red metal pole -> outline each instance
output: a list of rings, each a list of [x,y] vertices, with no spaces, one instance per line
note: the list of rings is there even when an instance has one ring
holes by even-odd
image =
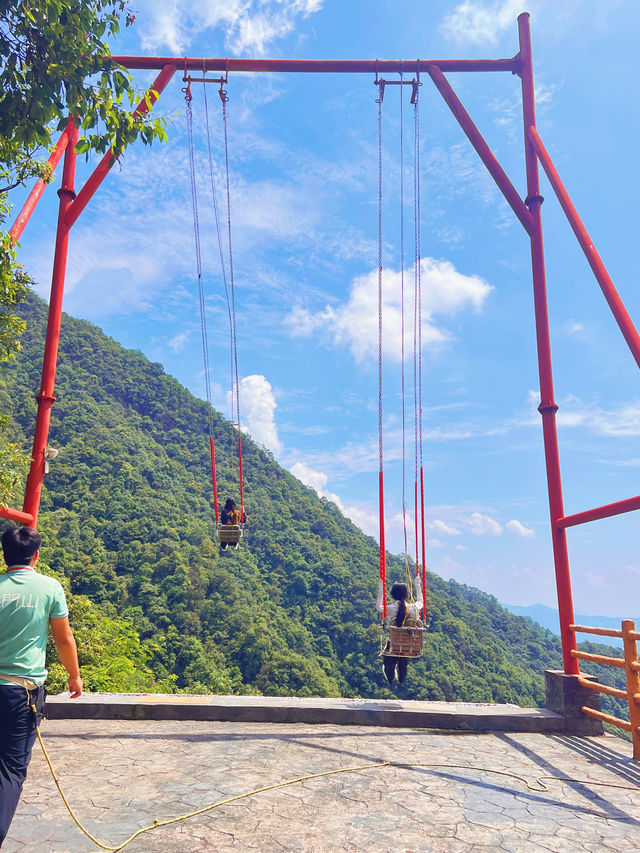
[[[243,478],[242,451],[241,433],[238,430],[238,455],[239,477],[240,501],[241,522],[244,515],[244,501]]]
[[[24,525],[33,526],[34,519],[32,515],[20,511],[12,508],[0,506],[0,517],[17,522]]]
[[[66,222],[66,213],[75,198],[74,184],[76,160],[75,146],[77,142],[78,131],[75,125],[69,136],[69,141],[66,147],[61,188],[58,192],[60,200],[46,338],[40,391],[37,396],[38,406],[31,463],[26,485],[23,511],[33,517],[32,527],[36,527],[45,463],[45,451],[47,446],[52,405],[55,401],[54,388],[59,339],[69,234],[69,228]]]
[[[565,528],[609,517],[640,509],[640,495],[631,498],[576,514],[569,516],[563,517],[557,520],[558,526]]]
[[[14,242],[18,241],[30,217],[38,203],[47,185],[48,184],[40,178],[31,191],[9,232]],[[48,159],[48,164],[54,172],[62,156],[66,149],[70,133],[73,129],[73,123],[70,117],[65,129]]]
[[[433,65],[428,65],[427,70],[435,85],[489,172],[526,231],[531,235],[533,228],[533,219],[531,214],[481,134],[440,69]]]
[[[426,70],[428,65],[436,65],[446,72],[475,72],[480,71],[491,72],[506,71],[518,74],[521,66],[519,56],[509,59],[446,60],[306,60],[222,58],[157,57],[136,56],[112,56],[109,60],[129,69],[161,69],[169,65],[176,69],[200,73],[204,71],[233,72],[330,73],[403,73],[408,74]]]
[[[640,367],[640,337],[596,249],[567,192],[535,127],[529,127],[528,132],[529,139],[532,144],[574,232],[598,282],[622,333],[639,367]]]
[[[383,472],[381,469],[379,475],[379,520],[380,542],[379,558],[380,566],[380,578],[383,588],[383,618],[386,618],[387,612],[386,589],[386,557],[385,536],[384,513],[384,499]]]
[[[213,496],[214,504],[215,520],[217,525],[219,519],[218,499],[217,488],[216,469],[215,460],[215,449],[213,436],[210,436],[210,452],[212,475]]]
[[[415,534],[416,574],[419,574],[419,568],[420,564],[419,557],[419,527],[418,520],[419,522],[418,511],[418,482],[416,478],[414,485],[414,524]]]
[[[423,611],[422,615],[423,619],[426,619],[426,544],[425,521],[424,483],[423,469],[421,466],[420,473],[421,503],[421,538],[422,552],[422,580],[423,602]]]
[[[570,653],[577,648],[575,634],[568,629],[574,620],[566,531],[557,523],[564,515],[556,422],[557,406],[554,399],[543,240],[541,213],[541,197],[536,153],[528,135],[528,127],[535,127],[535,104],[529,14],[524,12],[518,18],[520,48],[526,167],[528,196],[526,202],[533,217],[533,230],[531,234],[531,251],[541,402],[539,408],[542,418],[551,525],[564,668],[566,674],[579,674],[579,663]]]
[[[92,174],[78,193],[75,201],[70,207],[67,213],[67,225],[71,228],[97,190],[116,161],[117,157],[111,149],[102,159]],[[133,116],[137,117],[148,113],[172,77],[176,70],[175,66],[165,66],[134,111]]]

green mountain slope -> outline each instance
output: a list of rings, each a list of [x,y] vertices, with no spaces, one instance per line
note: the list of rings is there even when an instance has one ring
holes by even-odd
[[[40,527],[47,540],[42,555],[53,571],[65,576],[78,600],[78,613],[91,610],[99,639],[94,654],[94,687],[117,686],[120,677],[128,690],[143,682],[148,689],[300,695],[392,696],[381,674],[375,606],[378,565],[377,544],[274,461],[272,455],[247,438],[243,441],[248,532],[240,551],[221,558],[215,545],[205,405],[138,352],[125,350],[96,327],[64,315],[50,444],[61,451],[45,480]],[[544,702],[543,669],[561,667],[558,638],[502,608],[494,597],[430,574],[428,598],[429,631],[424,659],[410,665],[409,677],[397,695],[414,698],[540,704]],[[24,312],[28,320],[21,356],[0,372],[0,411],[12,414],[17,437],[29,447],[35,416],[47,306],[34,296]],[[235,439],[229,422],[213,413],[220,496],[237,495]],[[401,578],[401,560],[390,556],[388,576]],[[106,674],[111,653],[122,663],[110,682]],[[83,624],[85,646],[92,633],[90,623]],[[128,647],[136,663],[125,672]]]

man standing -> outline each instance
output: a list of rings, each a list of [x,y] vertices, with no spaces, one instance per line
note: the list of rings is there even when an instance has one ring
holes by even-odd
[[[45,696],[44,683],[47,676],[45,665],[46,646],[49,626],[60,659],[68,674],[68,684],[72,699],[79,697],[82,692],[76,645],[68,620],[68,609],[63,589],[58,581],[35,571],[42,537],[33,528],[21,527],[8,529],[2,536],[2,547],[7,570],[0,578],[0,847],[5,839],[20,797],[36,735],[36,724],[40,723],[44,712]]]

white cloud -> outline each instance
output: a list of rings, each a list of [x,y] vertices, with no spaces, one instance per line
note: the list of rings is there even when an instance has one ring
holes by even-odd
[[[302,462],[296,462],[290,469],[291,473],[306,485],[314,489],[318,495],[332,501],[344,515],[365,533],[378,539],[379,533],[379,518],[377,510],[368,505],[355,503],[346,506],[338,495],[327,490],[328,476],[322,472],[314,469]]]
[[[586,577],[588,585],[592,587],[599,588],[605,588],[606,586],[604,576],[596,574],[589,570],[586,573]]]
[[[168,342],[169,348],[176,354],[184,351],[190,339],[191,334],[187,331],[182,331],[173,336]]]
[[[582,427],[599,436],[613,437],[640,436],[640,399],[633,400],[614,408],[606,409],[593,403],[586,403],[571,394],[558,402],[559,408],[556,419],[559,428],[571,428]],[[537,425],[540,419],[536,411],[539,400],[539,392],[529,390],[527,400],[529,413],[515,422],[521,425]]]
[[[312,488],[321,495],[328,482],[328,476],[321,472],[313,469],[304,463],[297,462],[290,468],[290,472],[298,479],[306,485]]]
[[[439,519],[437,519],[427,525],[429,529],[441,535],[454,536],[461,535],[459,530],[453,526]]]
[[[274,416],[277,404],[270,384],[263,375],[250,375],[240,380],[240,406],[241,424],[251,435],[258,442],[276,454],[281,450],[281,443],[278,437]]]
[[[503,528],[501,524],[491,517],[485,514],[478,512],[474,512],[464,520],[469,533],[476,535],[488,535],[497,536],[502,534]]]
[[[531,538],[535,537],[535,529],[528,527],[516,519],[513,519],[506,523],[505,527],[510,533],[523,538]]]
[[[201,36],[204,31],[219,29],[223,37],[223,45],[232,52],[248,52],[262,55],[272,42],[293,32],[300,18],[305,18],[321,9],[323,0],[201,0],[197,4],[183,0],[166,0],[160,3],[155,0],[139,0],[136,4],[143,48],[153,51],[166,47],[175,54],[182,55],[197,35]]]
[[[515,29],[515,22],[517,17],[521,12],[535,4],[535,0],[528,0],[527,4],[520,0],[495,0],[491,2],[482,2],[482,0],[463,0],[446,16],[441,25],[441,30],[446,37],[459,43],[467,43],[489,45],[496,44],[504,32],[510,29]]]
[[[321,331],[333,338],[334,345],[347,345],[358,363],[376,355],[378,336],[378,272],[374,270],[353,280],[348,301],[336,308],[330,305],[315,313],[300,307],[294,308],[286,322],[293,336],[305,336]],[[468,306],[479,312],[493,287],[477,275],[468,276],[458,272],[450,261],[424,258],[421,264],[422,292],[422,341],[425,348],[438,347],[453,337],[449,331],[436,325],[433,319],[435,315],[454,315]],[[385,270],[383,282],[383,348],[385,357],[395,361],[400,361],[402,337],[401,275],[399,271]],[[413,268],[405,270],[404,280],[405,320],[405,352],[408,359],[412,351],[412,318],[414,295]]]

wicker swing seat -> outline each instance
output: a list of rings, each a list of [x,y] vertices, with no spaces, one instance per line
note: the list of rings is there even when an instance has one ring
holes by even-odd
[[[237,547],[243,535],[243,525],[236,525],[224,524],[218,523],[217,528],[219,539],[221,545],[233,545]]]
[[[404,658],[418,658],[422,656],[423,652],[423,636],[425,629],[421,623],[410,626],[404,626],[400,627],[392,625],[387,627],[384,631],[380,654],[383,656],[390,656]]]

